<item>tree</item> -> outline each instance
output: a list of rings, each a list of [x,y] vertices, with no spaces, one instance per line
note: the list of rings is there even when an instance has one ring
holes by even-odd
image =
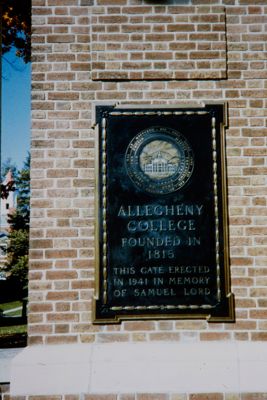
[[[16,165],[9,156],[2,164],[1,167],[1,180],[2,182],[5,178],[8,172],[11,171],[14,178],[16,178],[18,170]]]
[[[11,231],[9,235],[9,243],[7,249],[7,256],[6,269],[10,274],[7,278],[12,281],[14,288],[19,299],[24,296],[25,289],[27,285],[28,281],[28,258],[29,238],[29,234],[27,230],[20,229],[20,230]]]
[[[3,199],[7,199],[10,191],[14,191],[15,189],[14,185],[14,181],[9,181],[9,182],[5,184],[3,183],[1,183],[1,198]]]
[[[29,228],[30,206],[30,156],[28,155],[22,170],[18,171],[17,178],[15,184],[17,192],[17,206],[16,211],[9,215],[10,232],[8,236],[9,241],[7,249],[7,260],[4,268],[10,273],[8,279],[12,280],[19,296],[23,296],[28,279],[28,263],[29,241]]]
[[[31,58],[31,0],[5,0],[1,1],[2,19],[2,54],[4,54],[11,50],[14,46],[16,49],[16,55],[24,60],[25,63],[29,62]]]

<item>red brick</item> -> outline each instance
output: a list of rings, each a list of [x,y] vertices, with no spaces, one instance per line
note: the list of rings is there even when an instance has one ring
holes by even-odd
[[[149,339],[152,341],[179,341],[180,339],[180,333],[178,332],[156,332],[154,333],[150,333],[149,335]]]
[[[132,322],[125,322],[124,327],[125,330],[128,331],[145,331],[154,330],[155,326],[155,323],[152,321],[136,321]]]
[[[251,340],[254,341],[267,341],[267,332],[252,332],[251,335]]]
[[[117,400],[117,395],[113,394],[85,394],[84,396],[84,400]]]
[[[45,340],[46,344],[70,344],[77,343],[77,336],[75,335],[69,335],[65,334],[67,335],[49,336],[47,336]],[[51,400],[51,398],[48,399]]]
[[[62,400],[62,396],[61,395],[55,396],[57,395],[51,395],[47,396],[45,395],[37,396],[39,395],[36,395],[32,396],[28,396],[28,399],[26,400]]]
[[[241,400],[265,400],[267,397],[267,393],[242,393],[241,396]]]
[[[77,277],[77,272],[75,271],[62,270],[60,271],[47,271],[46,274],[46,279],[50,280],[50,279],[54,280],[65,279],[69,280],[72,279],[76,279]]]
[[[39,312],[37,313],[52,311],[53,307],[52,308],[52,303],[30,303],[29,306],[29,311],[34,313]]]
[[[74,313],[66,313],[60,312],[62,313],[47,313],[47,315],[46,317],[48,322],[77,322],[79,318],[79,315]]]
[[[168,400],[168,396],[167,394],[163,394],[151,393],[152,394],[146,393],[139,393],[141,394],[137,394],[137,400]]]
[[[117,342],[125,342],[129,341],[129,335],[125,333],[108,334],[104,334],[100,333],[98,336],[98,342],[104,343]]]
[[[76,291],[49,291],[47,294],[47,300],[56,301],[61,300],[59,301],[76,300],[79,298],[78,292]]]
[[[200,335],[200,339],[203,341],[215,341],[226,340],[230,340],[231,338],[230,334],[227,332],[201,332]]]
[[[189,396],[189,400],[224,400],[224,395],[220,393],[204,393],[202,394],[190,394]]]

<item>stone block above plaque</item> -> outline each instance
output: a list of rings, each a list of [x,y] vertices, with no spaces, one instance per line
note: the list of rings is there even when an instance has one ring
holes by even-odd
[[[96,106],[95,112],[98,131],[98,156],[96,168],[97,180],[96,268],[95,323],[112,323],[130,319],[206,319],[213,322],[234,322],[234,299],[230,287],[225,156],[225,144],[224,131],[227,121],[226,104],[208,104],[206,105],[181,107],[171,106]]]

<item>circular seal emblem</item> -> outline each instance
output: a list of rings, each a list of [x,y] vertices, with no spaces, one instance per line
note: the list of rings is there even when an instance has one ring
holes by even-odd
[[[194,159],[192,150],[189,143],[184,136],[177,131],[171,128],[156,126],[142,131],[135,136],[131,141],[126,151],[125,159],[127,172],[131,179],[138,188],[146,192],[154,194],[167,194],[176,191],[184,186],[191,176],[194,168]]]

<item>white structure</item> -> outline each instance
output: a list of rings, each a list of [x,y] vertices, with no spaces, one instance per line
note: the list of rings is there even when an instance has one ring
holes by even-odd
[[[9,225],[8,222],[8,215],[16,208],[17,200],[17,196],[15,188],[13,186],[13,189],[9,191],[8,195],[6,199],[1,199],[1,219],[0,223],[1,223],[0,227],[0,231],[4,230],[2,229],[8,230]],[[14,180],[11,169],[9,170],[3,182],[2,183],[3,185],[12,187]]]

